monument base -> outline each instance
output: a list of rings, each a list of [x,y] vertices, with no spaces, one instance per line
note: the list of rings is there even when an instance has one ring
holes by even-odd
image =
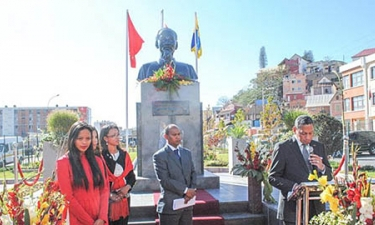
[[[219,189],[220,187],[220,177],[206,170],[204,170],[204,174],[200,175],[197,175],[197,188],[200,189]],[[147,192],[160,191],[159,181],[155,178],[138,177],[135,179],[137,179],[136,183],[132,189],[132,192]]]

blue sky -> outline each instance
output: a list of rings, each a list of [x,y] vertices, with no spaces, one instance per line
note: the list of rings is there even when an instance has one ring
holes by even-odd
[[[194,54],[190,52],[190,45],[194,24],[194,11],[198,14],[203,52],[199,65],[200,96],[204,108],[215,105],[221,95],[230,98],[243,88],[247,87],[259,68],[259,51],[263,45],[266,50],[269,68],[275,66],[284,59],[296,54],[302,55],[305,50],[312,50],[316,61],[328,59],[351,61],[351,56],[364,49],[375,47],[375,30],[373,15],[375,11],[375,3],[371,0],[354,1],[350,0],[310,1],[284,0],[252,1],[248,0],[174,1],[161,0],[125,1],[121,0],[103,1],[84,0],[44,1],[30,0],[26,1],[0,1],[0,74],[1,78],[0,99],[0,107],[16,105],[20,107],[36,106],[45,107],[52,96],[61,95],[51,100],[50,105],[89,106],[92,110],[92,120],[112,120],[125,128],[125,40],[126,10],[128,9],[135,26],[145,42],[137,57],[137,69],[129,69],[129,127],[135,126],[135,105],[139,100],[139,86],[136,80],[139,67],[144,63],[157,60],[160,54],[155,47],[155,36],[161,25],[161,10],[164,9],[164,21],[168,27],[174,29],[178,35],[179,48],[175,53],[176,60],[195,65]]]

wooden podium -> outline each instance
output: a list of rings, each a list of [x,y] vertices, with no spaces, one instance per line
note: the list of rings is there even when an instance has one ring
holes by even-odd
[[[300,224],[307,225],[309,224],[309,200],[320,200],[320,194],[322,191],[318,189],[318,182],[305,182],[301,183],[301,192],[296,201],[296,224]],[[301,218],[301,213],[303,216],[303,218]],[[313,196],[309,195],[313,194]]]

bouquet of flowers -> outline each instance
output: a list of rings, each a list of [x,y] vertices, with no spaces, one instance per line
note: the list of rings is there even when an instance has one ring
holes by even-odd
[[[262,182],[264,186],[263,191],[264,200],[268,202],[272,202],[272,203],[276,202],[272,195],[272,187],[268,180],[268,172],[271,161],[270,159],[271,153],[267,148],[261,148],[261,146],[257,146],[253,141],[248,143],[246,148],[243,153],[239,149],[237,144],[234,151],[237,153],[237,157],[240,163],[233,166],[232,171],[230,172],[234,173],[239,174],[244,177],[246,176],[255,178],[258,182]]]
[[[319,189],[323,191],[320,195],[322,204],[323,203],[329,202],[330,211],[324,212],[312,218],[309,223],[313,225],[335,225],[339,224],[362,225],[370,225],[374,224],[374,205],[375,201],[374,197],[371,193],[370,183],[366,173],[358,173],[359,169],[356,156],[356,152],[352,146],[353,166],[353,173],[352,180],[341,180],[337,177],[335,177],[335,184],[328,184],[327,180],[327,176],[321,176],[319,179],[316,171],[309,175],[309,180],[317,180],[319,184]]]
[[[174,93],[178,94],[178,89],[179,89],[181,85],[189,85],[193,83],[194,82],[190,80],[185,77],[175,73],[175,68],[168,64],[154,72],[153,76],[150,77],[145,79],[144,82],[151,83],[153,83],[154,87],[159,91],[167,91],[172,94]]]
[[[54,178],[47,178],[44,184],[39,182],[27,183],[25,179],[20,183],[14,185],[12,189],[7,189],[5,184],[4,189],[0,195],[0,225],[47,225],[64,224],[65,213],[67,208],[65,198],[60,192],[57,182],[52,179]]]

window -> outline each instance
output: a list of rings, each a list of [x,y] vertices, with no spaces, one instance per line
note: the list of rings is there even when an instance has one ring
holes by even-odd
[[[371,72],[371,76],[370,74],[371,78],[371,79],[375,79],[375,66],[374,66],[370,68]]]
[[[344,99],[344,111],[346,112],[350,111],[350,99]]]
[[[344,76],[342,77],[343,87],[344,89],[348,89],[350,86],[349,80],[349,76]]]
[[[335,106],[335,111],[337,112],[341,111],[341,105],[339,104],[335,104],[334,108]]]
[[[372,104],[375,105],[375,92],[373,93],[372,94]]]
[[[360,72],[353,73],[352,76],[352,87],[355,87],[363,85],[363,71],[358,71]]]
[[[364,97],[363,95],[361,96],[353,97],[353,109],[354,111],[364,109]]]
[[[301,83],[301,80],[297,80],[297,83]]]

